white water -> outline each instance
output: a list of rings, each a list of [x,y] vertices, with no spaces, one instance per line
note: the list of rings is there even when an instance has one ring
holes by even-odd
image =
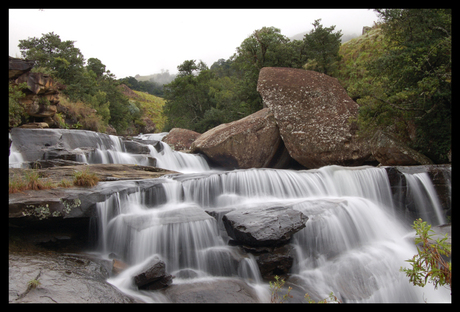
[[[174,283],[189,283],[193,288],[193,281],[210,280],[236,276],[244,280],[255,289],[261,302],[270,302],[268,282],[262,280],[254,256],[228,244],[228,238],[217,220],[206,214],[205,209],[225,209],[254,208],[269,205],[289,204],[309,217],[305,228],[294,235],[291,242],[296,255],[289,282],[294,283],[300,293],[309,293],[314,300],[326,298],[331,291],[344,302],[451,302],[450,290],[442,288],[434,291],[431,284],[423,288],[412,286],[399,270],[417,252],[413,242],[406,238],[412,235],[410,226],[397,219],[386,172],[383,168],[364,167],[350,168],[331,166],[316,170],[300,171],[265,169],[238,170],[226,172],[212,172],[202,156],[172,151],[167,144],[161,143],[164,147],[160,153],[152,146],[150,156],[157,159],[157,167],[178,171],[187,174],[165,178],[161,186],[128,195],[117,192],[98,205],[98,250],[105,255],[114,252],[132,267],[109,281],[122,290],[147,302],[168,302],[167,298],[159,292],[138,291],[132,282],[131,272],[156,255],[165,261],[167,272],[175,276]],[[428,217],[433,226],[444,222],[437,196],[427,174],[405,174],[409,192],[419,213]],[[80,160],[89,163],[132,163],[141,165],[148,163],[147,155],[134,155],[126,152],[121,140],[111,135],[112,146],[98,146],[94,153]],[[24,159],[12,143],[9,166],[22,166]],[[137,139],[160,140],[166,134],[141,135]]]
[[[150,146],[150,152],[151,156],[157,159],[157,167],[176,171],[184,173],[192,173],[206,171],[210,169],[208,164],[202,156],[194,154],[189,154],[181,152],[173,151],[168,144],[161,142],[161,139],[168,133],[161,133],[157,134],[146,134],[135,137],[142,140],[155,140],[159,141],[163,148],[160,153],[152,146]]]
[[[291,244],[295,249],[296,256],[289,280],[303,293],[309,293],[314,300],[326,298],[331,292],[345,302],[451,302],[450,290],[442,288],[434,291],[431,284],[423,288],[413,286],[399,269],[417,252],[413,242],[406,238],[411,231],[410,227],[396,220],[386,171],[382,168],[364,167],[350,168],[331,166],[316,170],[300,171],[265,169],[254,169],[167,177],[154,202],[150,193],[144,191],[129,195],[117,194],[98,205],[101,223],[100,244],[104,253],[114,252],[135,267],[155,255],[165,261],[167,271],[176,277],[173,283],[189,283],[197,280],[237,276],[245,280],[257,290],[261,302],[269,302],[270,294],[267,281],[262,281],[256,262],[253,256],[227,244],[228,237],[219,230],[219,221],[208,216],[204,210],[215,208],[254,208],[274,204],[287,204],[309,216],[305,228],[294,235]],[[132,283],[130,274],[126,272],[109,281],[128,293],[135,294],[147,301],[164,302],[168,300],[158,292],[138,291]],[[434,209],[425,205],[422,209]]]
[[[9,167],[12,168],[22,168],[24,165],[24,160],[22,155],[18,150],[14,142],[15,141],[13,141],[10,148],[9,163]],[[11,133],[9,133],[9,137],[11,140]]]

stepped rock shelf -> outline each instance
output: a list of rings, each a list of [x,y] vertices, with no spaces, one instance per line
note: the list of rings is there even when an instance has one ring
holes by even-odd
[[[293,288],[293,302],[304,302],[303,295],[308,292],[318,300],[332,291],[344,302],[417,302],[424,297],[401,276],[393,276],[383,282],[390,290],[378,283],[380,267],[393,267],[396,275],[402,262],[415,251],[407,224],[417,215],[439,226],[440,231],[449,231],[450,227],[442,226],[450,212],[450,165],[382,167],[352,167],[328,166],[314,170],[242,169],[228,171],[212,169],[201,156],[173,151],[160,139],[166,135],[142,135],[127,143],[121,138],[83,131],[65,131],[54,129],[20,129],[12,132],[11,157],[17,160],[22,147],[15,132],[23,132],[38,147],[40,138],[48,142],[21,156],[40,155],[42,162],[22,158],[25,165],[41,163],[40,175],[59,181],[76,170],[88,169],[99,176],[101,182],[93,188],[64,188],[16,193],[9,195],[10,261],[10,302],[270,302],[268,282],[275,275],[283,276]],[[146,156],[169,168],[160,168],[140,164]],[[71,142],[86,142],[91,145],[84,156]],[[29,289],[26,283],[36,278],[41,283],[36,289]],[[431,294],[433,300],[449,301],[449,295]],[[324,280],[310,276],[315,270],[324,271]],[[349,284],[349,280],[374,281],[369,284]],[[363,259],[373,259],[368,264],[354,258],[363,253]],[[136,164],[102,162],[136,160]],[[10,167],[10,174],[19,174],[23,169]],[[381,250],[378,242],[382,239],[390,245]],[[32,136],[32,131],[48,134]],[[135,276],[142,277],[137,285]],[[57,160],[67,161],[65,166]],[[100,163],[88,163],[90,159]]]

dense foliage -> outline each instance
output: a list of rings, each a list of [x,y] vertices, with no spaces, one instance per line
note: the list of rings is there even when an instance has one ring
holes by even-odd
[[[61,97],[61,103],[74,120],[71,127],[88,129],[96,131],[105,132],[108,125],[112,126],[119,134],[138,132],[136,121],[145,114],[145,110],[138,102],[129,100],[118,87],[121,82],[117,81],[114,76],[98,58],[91,58],[86,61],[79,49],[75,47],[73,41],[62,41],[58,35],[51,32],[39,38],[30,38],[26,40],[20,40],[19,46],[22,56],[26,59],[35,60],[35,67],[31,70],[50,74],[54,79],[67,86]],[[10,100],[13,104],[14,112],[18,111],[17,105],[17,91],[10,89]],[[69,127],[57,113],[55,119],[64,127]],[[18,125],[17,118],[13,118],[14,124]]]
[[[280,33],[280,29],[273,27],[266,27],[256,30],[237,47],[237,52],[227,60],[221,59],[216,62],[209,68],[202,61],[188,60],[178,66],[179,74],[177,78],[165,87],[165,113],[168,118],[167,130],[175,127],[186,128],[200,132],[205,131],[220,124],[236,120],[261,109],[263,105],[260,95],[257,91],[258,74],[262,67],[280,67],[303,68],[307,60],[314,69],[325,73],[331,71],[339,58],[338,51],[340,44],[341,32],[334,33],[335,26],[324,28],[317,19],[314,24],[314,30],[304,36],[304,40],[291,40]]]
[[[359,84],[354,86],[354,92],[361,107],[358,120],[362,134],[370,136],[378,129],[390,131],[406,142],[410,146],[426,155],[434,161],[438,163],[447,161],[447,155],[451,147],[451,51],[452,47],[451,32],[452,17],[450,10],[442,9],[383,9],[377,11],[382,20],[381,29],[383,36],[380,54],[365,64],[366,74]]]
[[[36,65],[33,70],[47,72],[67,86],[63,103],[70,109],[85,111],[90,118],[76,118],[79,126],[103,132],[107,125],[111,125],[120,133],[132,133],[145,128],[149,120],[158,123],[157,130],[168,131],[174,127],[186,128],[202,133],[215,126],[242,118],[261,109],[264,104],[256,88],[260,69],[264,67],[292,67],[318,71],[337,78],[351,96],[360,106],[359,115],[356,121],[360,127],[360,135],[370,137],[378,130],[389,131],[414,148],[438,163],[446,162],[451,146],[451,11],[446,9],[378,9],[379,21],[364,35],[341,44],[342,31],[335,31],[335,26],[323,27],[319,19],[314,21],[312,30],[304,36],[303,40],[292,40],[281,34],[280,29],[273,27],[263,27],[255,31],[236,48],[236,53],[227,59],[220,59],[209,67],[201,61],[186,60],[178,66],[179,73],[176,77],[164,71],[157,77],[129,77],[117,80],[100,60],[91,57],[87,62],[72,41],[63,41],[54,33],[45,34],[40,38],[21,39],[19,47],[24,58],[36,60]],[[27,118],[17,100],[20,95],[20,88],[10,87],[10,125],[18,125]],[[126,98],[117,86],[122,83],[135,90],[163,97],[164,101],[142,101]]]

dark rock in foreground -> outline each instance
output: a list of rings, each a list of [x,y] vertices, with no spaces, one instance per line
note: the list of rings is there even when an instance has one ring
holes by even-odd
[[[222,220],[229,236],[241,244],[255,247],[270,246],[278,246],[286,244],[290,241],[292,235],[305,227],[308,217],[302,213],[291,208],[279,207],[268,207],[270,208],[252,209],[240,209],[230,212],[223,216]]]

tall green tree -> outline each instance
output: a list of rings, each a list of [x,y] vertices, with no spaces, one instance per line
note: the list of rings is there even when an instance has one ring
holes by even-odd
[[[169,119],[165,127],[166,130],[176,127],[184,128],[197,131],[196,125],[203,117],[206,111],[212,107],[212,103],[209,94],[209,84],[210,80],[215,78],[214,73],[207,68],[206,64],[200,61],[198,63],[194,60],[187,60],[178,66],[179,72],[175,80],[164,86],[165,100],[164,112]]]
[[[42,67],[51,69],[55,77],[60,79],[65,84],[69,84],[77,73],[83,68],[85,60],[79,49],[74,46],[74,41],[61,41],[60,36],[51,31],[50,33],[44,34],[39,38],[29,38],[26,40],[19,40],[19,47],[23,58],[37,61],[36,62],[34,67]]]
[[[386,46],[384,54],[369,65],[369,71],[373,78],[372,83],[366,87],[367,95],[357,102],[361,105],[359,119],[362,129],[383,129],[397,134],[412,147],[439,163],[447,161],[447,154],[451,147],[451,53],[452,49],[451,28],[452,17],[449,9],[382,9],[377,11],[383,22],[382,29]]]
[[[308,61],[307,68],[313,70],[326,74],[331,75],[335,69],[337,63],[340,59],[339,51],[341,44],[341,39],[342,35],[341,30],[334,32],[335,28],[335,25],[330,27],[324,27],[320,23],[321,19],[318,19],[313,22],[314,29],[304,36],[304,49],[306,57]]]

